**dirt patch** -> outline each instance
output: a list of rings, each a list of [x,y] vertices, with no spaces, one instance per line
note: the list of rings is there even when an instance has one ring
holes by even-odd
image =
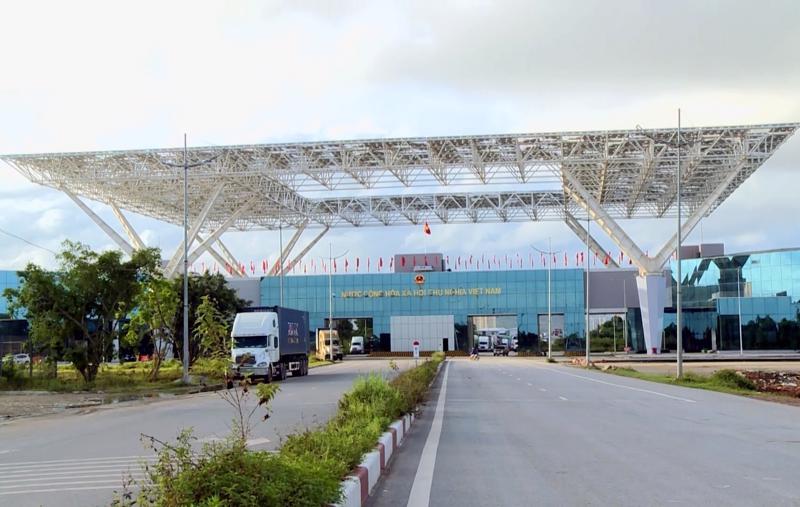
[[[759,391],[773,393],[800,398],[800,373],[796,372],[755,371],[751,370],[739,372],[754,383]]]
[[[69,409],[92,407],[101,405],[104,401],[103,396],[96,393],[61,393],[39,392],[26,392],[0,392],[0,421],[18,418],[59,413]]]

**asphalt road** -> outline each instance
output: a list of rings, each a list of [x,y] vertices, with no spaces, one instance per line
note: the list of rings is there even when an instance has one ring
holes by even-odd
[[[174,439],[182,428],[191,427],[201,443],[223,438],[230,432],[233,409],[216,393],[203,393],[146,403],[128,403],[115,406],[14,421],[0,425],[0,506],[78,506],[107,505],[121,485],[123,474],[130,471],[136,476],[143,459],[152,459],[152,453],[143,447],[139,435],[146,434],[164,440]],[[337,401],[359,375],[374,371],[389,373],[388,360],[360,360],[312,369],[307,377],[289,378],[281,384],[281,390],[272,404],[273,414],[266,423],[260,422],[259,411],[253,419],[254,426],[249,442],[251,449],[273,449],[279,447],[282,436],[326,421],[335,410]],[[400,360],[397,365],[403,368],[413,363]]]
[[[607,506],[705,505],[709,506],[800,505],[800,408],[724,394],[658,384],[518,358],[494,358],[483,356],[480,361],[450,360],[437,381],[432,397],[368,503],[369,507],[398,506]]]

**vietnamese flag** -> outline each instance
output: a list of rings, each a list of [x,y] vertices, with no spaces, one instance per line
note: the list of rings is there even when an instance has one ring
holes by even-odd
[[[431,229],[427,221],[424,224],[423,230],[425,235],[431,235]]]

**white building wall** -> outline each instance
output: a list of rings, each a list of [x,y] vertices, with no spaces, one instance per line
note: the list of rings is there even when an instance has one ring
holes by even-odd
[[[391,351],[400,351],[409,352],[413,350],[412,344],[415,339],[420,341],[420,351],[435,351],[442,350],[443,339],[447,338],[451,351],[454,347],[454,315],[426,315],[424,316],[394,316],[390,317]]]

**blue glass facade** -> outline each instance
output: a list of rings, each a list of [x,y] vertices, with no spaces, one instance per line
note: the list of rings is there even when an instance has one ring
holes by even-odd
[[[800,349],[800,250],[777,251],[738,254],[682,261],[682,304],[684,319],[683,335],[687,350],[711,349],[715,346],[721,350],[737,350],[740,345],[739,317],[741,313],[741,341],[744,349]],[[665,313],[664,322],[668,349],[671,338],[674,348],[675,326],[675,289],[671,308]],[[675,262],[670,266],[675,274]],[[677,285],[673,278],[673,288]]]
[[[4,315],[8,313],[8,301],[2,295],[6,288],[17,288],[19,285],[19,278],[16,271],[0,271],[0,314]]]
[[[425,284],[415,284],[415,273],[363,274],[340,274],[332,276],[334,299],[333,318],[372,318],[374,334],[390,333],[390,317],[406,315],[453,315],[456,324],[466,325],[470,315],[516,315],[519,331],[538,334],[538,316],[547,314],[547,270],[517,270],[512,271],[438,272],[424,273]],[[552,313],[564,314],[564,331],[566,335],[574,334],[582,336],[584,331],[584,304],[583,271],[579,269],[552,270]],[[325,275],[291,276],[284,278],[284,305],[309,311],[311,327],[323,327],[329,311],[328,285],[330,279]],[[265,277],[260,281],[261,306],[276,305],[280,300],[280,280],[276,277]]]

